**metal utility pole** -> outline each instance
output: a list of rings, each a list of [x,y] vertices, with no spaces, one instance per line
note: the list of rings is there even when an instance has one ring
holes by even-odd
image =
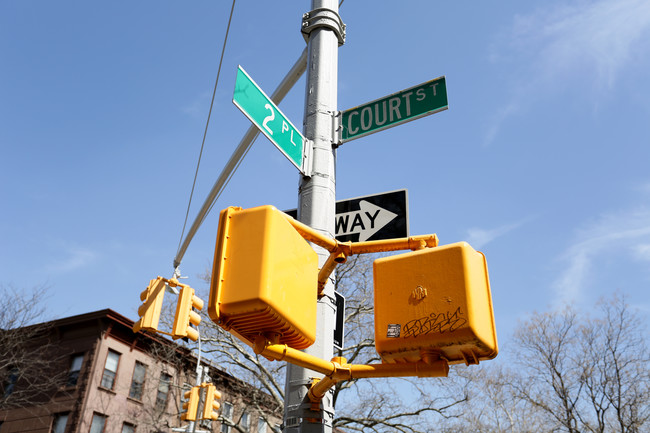
[[[331,237],[335,236],[335,177],[336,151],[333,144],[333,119],[337,109],[337,87],[338,47],[344,42],[344,26],[338,14],[338,0],[312,0],[312,10],[303,16],[302,31],[308,43],[307,76],[304,123],[304,136],[311,141],[313,152],[311,175],[300,180],[298,207],[298,220]],[[284,433],[331,433],[334,416],[332,391],[328,392],[318,405],[312,404],[306,395],[313,377],[323,377],[319,373],[289,364],[286,377]],[[322,297],[318,301],[316,342],[305,352],[329,361],[333,355],[333,334],[336,316],[333,276],[326,286]],[[325,249],[314,245],[322,267],[329,254]]]

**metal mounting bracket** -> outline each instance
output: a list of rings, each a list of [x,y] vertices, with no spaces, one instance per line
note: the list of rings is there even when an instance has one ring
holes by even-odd
[[[317,28],[326,28],[334,31],[337,37],[339,46],[342,46],[345,42],[345,31],[346,27],[337,12],[328,8],[318,8],[304,14],[303,14],[301,31],[305,39],[308,43],[309,36],[312,31]]]
[[[338,111],[332,114],[332,144],[334,148],[337,148],[343,144],[342,137],[342,111]]]
[[[305,138],[305,142],[302,148],[305,150],[304,161],[303,166],[301,171],[302,171],[304,177],[312,177],[313,161],[313,156],[314,152],[313,145],[313,140],[308,140],[310,139]]]

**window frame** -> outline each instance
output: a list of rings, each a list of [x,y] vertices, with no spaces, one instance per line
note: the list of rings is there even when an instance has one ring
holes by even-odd
[[[249,411],[244,410],[240,418],[239,424],[242,429],[247,432],[250,432],[250,425],[251,415]]]
[[[258,417],[257,429],[257,433],[266,433],[268,429],[268,424],[265,419],[261,416]]]
[[[17,366],[12,366],[8,368],[8,375],[7,379],[3,385],[3,390],[4,396],[3,398],[7,399],[14,391],[17,382],[20,376],[20,370]]]
[[[144,389],[146,381],[147,369],[147,365],[141,362],[136,361],[134,365],[132,377],[128,396],[129,398],[137,401],[141,401],[144,394]],[[142,376],[142,380],[140,383],[136,382],[136,369],[141,366],[143,370]],[[134,395],[137,391],[139,389],[139,395]]]
[[[116,351],[112,349],[109,349],[106,354],[102,376],[100,382],[100,387],[108,390],[113,391],[116,385],[119,368],[120,367],[121,353]],[[111,354],[116,354],[117,358],[116,364],[114,372],[107,368],[108,361]],[[109,372],[113,375],[111,379],[111,387],[104,386],[104,382],[107,377],[107,372]]]
[[[172,383],[173,376],[165,372],[161,372],[157,389],[156,396],[155,404],[155,408],[159,410],[164,411],[167,407],[169,399],[170,388]],[[167,389],[164,393],[164,401],[160,398],[161,392],[161,386],[164,382],[162,377],[167,377],[170,379],[166,381]]]
[[[66,387],[76,387],[78,383],[79,377],[81,376],[81,372],[85,358],[85,353],[80,353],[72,356],[70,362],[70,367],[68,371],[68,375],[66,379]],[[73,369],[75,366],[75,360],[81,359],[78,369],[74,370]]]
[[[53,416],[51,425],[50,430],[51,433],[57,433],[57,424],[59,420],[65,419],[63,426],[63,430],[60,431],[64,433],[67,431],[67,426],[69,418],[70,412],[60,412],[58,413],[54,413]]]
[[[89,433],[104,433],[106,430],[106,426],[108,418],[108,416],[100,413],[98,412],[93,412],[93,416],[92,416],[89,428]],[[103,419],[102,427],[101,431],[97,432],[94,432],[93,429],[95,419],[101,419],[99,418]]]
[[[234,405],[229,402],[224,402],[222,406],[221,411],[222,419],[227,419],[232,422],[232,418],[234,411]],[[222,421],[220,431],[222,433],[230,433],[231,427]],[[228,408],[228,410],[225,409]],[[228,414],[225,413],[228,412]]]
[[[128,427],[132,428],[131,432],[135,433],[137,429],[137,427],[135,424],[128,422],[124,421],[122,425],[121,433],[125,433],[124,429],[126,428],[124,427]]]

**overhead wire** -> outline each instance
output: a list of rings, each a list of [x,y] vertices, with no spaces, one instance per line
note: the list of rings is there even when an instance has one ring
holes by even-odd
[[[250,145],[245,151],[237,162],[235,166],[225,182],[220,192],[216,195],[214,199],[203,218],[202,217],[201,224],[207,216],[212,210],[218,199],[223,191],[227,186],[235,173],[243,161],[249,151],[252,147],[252,145],[255,141],[259,135],[259,132],[252,140]]]
[[[236,1],[237,0],[233,0],[228,22],[221,53],[217,74],[213,90],[211,101],[204,132],[196,169],[190,194],[182,231],[177,250],[177,254],[180,250],[185,232],[192,200],[203,152],[210,120],[215,98],[221,70],[231,24]]]
[[[174,263],[175,273],[179,272],[178,267],[193,235],[188,234],[188,239],[183,239],[186,227],[200,162],[213,105],[218,81],[226,45],[231,22],[236,0],[233,1],[219,66],[219,72],[218,72],[209,112],[198,162],[184,223]],[[217,200],[234,175],[246,155],[259,135],[259,130],[250,140],[236,161],[234,166],[221,186],[221,187],[212,198],[209,206],[207,200],[189,231],[193,233],[201,225],[216,203]],[[306,48],[301,55],[301,59],[293,66],[295,70],[302,59],[306,63]],[[216,183],[209,195],[212,195],[217,185]],[[344,0],[340,0],[339,7],[343,4]],[[242,146],[242,142],[236,151],[237,153]],[[279,101],[285,96],[279,96]],[[276,98],[274,93],[272,99]],[[304,66],[301,73],[304,72]],[[276,92],[280,90],[279,87]]]
[[[216,198],[220,196],[224,188],[228,183],[255,140],[259,135],[260,129],[252,123],[240,141],[230,158],[229,158],[206,198],[194,221],[188,231],[179,251],[174,259],[173,264],[174,269],[178,269],[186,250],[197,231],[216,202]],[[307,66],[307,47],[302,52],[300,56],[272,94],[270,98],[275,104],[279,104],[284,98],[296,82],[304,73]]]

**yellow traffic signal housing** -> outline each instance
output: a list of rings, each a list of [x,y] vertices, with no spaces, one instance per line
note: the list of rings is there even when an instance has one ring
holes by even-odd
[[[282,213],[272,206],[263,206],[244,210],[240,208],[231,207],[221,211],[213,268],[208,312],[212,320],[241,337],[251,345],[258,335],[272,335],[279,338],[278,342],[297,349],[309,347],[315,341],[318,268],[318,257],[312,248],[290,223]]]
[[[189,390],[184,393],[184,397],[185,401],[182,406],[183,411],[181,415],[181,420],[186,421],[196,421],[199,402],[200,397],[199,392],[201,388],[200,386],[195,386]]]
[[[195,290],[188,286],[181,286],[171,335],[174,339],[186,337],[196,342],[199,336],[199,332],[190,325],[198,326],[201,321],[200,315],[193,311],[193,307],[199,310],[203,309],[203,300],[194,295]]]
[[[498,352],[489,281],[485,257],[465,242],[461,242],[378,259],[374,263],[375,340],[377,350],[383,361],[388,363],[413,362],[439,357],[453,363],[475,364],[480,361],[494,358]]]
[[[138,309],[138,313],[140,318],[133,326],[133,332],[137,332],[142,329],[152,331],[157,331],[165,292],[166,281],[161,277],[157,277],[156,279],[152,279],[146,289],[141,293],[140,298],[143,303]]]
[[[208,419],[217,420],[219,416],[218,412],[220,408],[220,404],[218,400],[222,399],[221,398],[221,393],[217,391],[215,386],[211,384],[203,384],[202,386],[205,390],[205,400],[201,419]]]

